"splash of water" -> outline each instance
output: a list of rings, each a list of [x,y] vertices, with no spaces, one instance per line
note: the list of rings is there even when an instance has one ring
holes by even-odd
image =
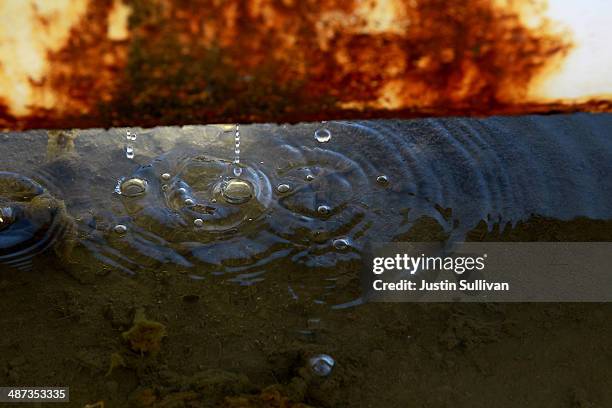
[[[131,160],[135,157],[135,150],[134,143],[137,139],[137,135],[128,129],[126,132],[126,136],[127,142],[125,147],[125,151],[126,157],[127,158]]]
[[[239,177],[242,173],[242,169],[240,166],[240,125],[236,124],[235,128],[234,143],[234,151],[233,172],[234,176]]]

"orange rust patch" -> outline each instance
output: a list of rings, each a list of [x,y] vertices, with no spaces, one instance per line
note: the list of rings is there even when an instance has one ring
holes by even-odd
[[[235,0],[160,1],[126,0],[123,6],[116,0],[89,1],[86,14],[71,30],[67,42],[57,51],[48,51],[48,66],[43,80],[31,85],[54,95],[58,105],[50,109],[34,108],[26,115],[15,115],[0,98],[0,127],[19,129],[41,127],[80,127],[266,121],[275,122],[351,118],[510,114],[612,110],[610,101],[591,101],[578,104],[541,102],[528,99],[528,85],[552,63],[561,60],[573,46],[566,36],[551,33],[546,23],[534,28],[523,23],[518,6],[504,7],[491,0],[452,2],[440,0],[379,0],[368,2],[352,0],[260,0],[247,2]],[[128,27],[120,26],[127,13],[129,7]]]

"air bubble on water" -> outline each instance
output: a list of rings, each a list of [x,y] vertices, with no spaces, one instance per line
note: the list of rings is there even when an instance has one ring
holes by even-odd
[[[204,221],[202,219],[198,218],[194,220],[194,226],[198,228],[199,228],[203,227],[204,223]]]
[[[126,233],[127,232],[127,228],[126,226],[122,224],[119,224],[114,227],[114,232],[120,235],[122,235]]]
[[[314,135],[316,140],[321,143],[325,143],[330,141],[331,137],[331,132],[327,129],[323,128],[315,131]]]
[[[195,204],[194,200],[190,198],[186,198],[188,199],[185,199],[184,204],[187,206],[194,206]]]
[[[134,148],[132,145],[128,144],[125,149],[125,153],[127,158],[129,159],[133,159],[135,155],[134,152]]]
[[[222,187],[222,196],[225,200],[227,202],[231,204],[241,204],[245,203],[250,200],[253,196],[254,192],[253,186],[248,182],[244,180],[240,179],[229,179]]]
[[[166,181],[170,180],[171,176],[169,173],[164,173],[160,176],[162,180]]]
[[[146,193],[147,189],[147,181],[143,179],[137,178],[131,178],[133,179],[121,180],[118,190],[118,194],[128,197],[135,197],[140,196]]]
[[[287,184],[281,184],[277,186],[277,191],[280,193],[286,193],[290,191],[291,190],[291,186]]]
[[[341,251],[344,250],[345,250],[350,247],[350,242],[348,238],[340,238],[334,240],[333,243],[334,248]]]
[[[329,206],[325,205],[321,205],[317,208],[317,212],[322,215],[327,215],[331,212],[331,208]]]
[[[378,183],[382,185],[387,185],[389,182],[388,177],[385,175],[381,175],[376,178],[377,183]]]
[[[169,186],[164,184],[163,186],[162,184],[162,191],[167,191],[169,187]]]
[[[309,364],[310,368],[315,375],[322,377],[329,376],[331,373],[335,365],[335,360],[330,356],[326,354],[321,354],[313,356],[309,360]]]

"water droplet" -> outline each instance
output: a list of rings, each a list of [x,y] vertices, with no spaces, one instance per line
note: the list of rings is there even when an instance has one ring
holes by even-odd
[[[335,360],[330,356],[326,354],[321,354],[314,356],[309,359],[309,365],[313,373],[318,376],[323,377],[330,375],[335,365]]]
[[[331,208],[329,206],[325,205],[321,205],[317,208],[317,212],[322,215],[327,215],[331,212]]]
[[[137,136],[137,134],[132,132],[133,131],[127,130],[126,132],[126,136],[127,140],[134,141],[136,140]]]
[[[323,128],[315,131],[314,135],[316,140],[321,143],[325,143],[330,141],[331,139],[331,132],[327,129]]]
[[[134,178],[123,181],[120,186],[120,194],[129,197],[135,197],[140,196],[146,193],[147,187],[147,181],[142,179],[137,178]]]
[[[162,189],[163,191],[167,191],[169,187],[167,186],[169,185],[162,185]]]
[[[198,218],[194,220],[194,226],[198,228],[199,228],[203,227],[204,223],[204,221],[202,219]]]
[[[382,185],[387,185],[389,182],[388,177],[385,175],[381,175],[377,177],[377,183],[381,184]]]
[[[312,174],[308,174],[308,176],[307,174],[305,178],[306,180],[307,181],[312,181],[314,180],[314,176]]]
[[[126,233],[127,232],[127,228],[125,225],[119,224],[114,227],[114,232],[120,235],[122,235]]]
[[[195,204],[194,200],[190,198],[186,198],[188,199],[185,199],[184,204],[187,206],[194,206]]]
[[[161,175],[161,179],[165,181],[166,181],[170,180],[171,176],[169,173],[164,173]]]
[[[187,190],[183,187],[182,187],[177,190],[180,194],[186,194]]]
[[[280,193],[285,193],[290,191],[291,190],[291,186],[287,184],[281,184],[277,186],[277,191]]]
[[[253,189],[252,185],[248,182],[244,180],[238,179],[229,179],[224,185],[222,189],[222,195],[225,200],[229,203],[234,204],[241,204],[245,203],[251,199],[253,195]]]
[[[234,155],[234,159],[233,174],[237,177],[238,177],[242,174],[242,170],[239,166],[240,160],[240,128],[239,124],[235,124],[235,138]]]
[[[125,149],[125,153],[127,158],[129,159],[133,159],[135,155],[134,152],[134,147],[131,145],[127,145]]]
[[[345,250],[350,247],[350,243],[349,239],[345,238],[334,239],[333,244],[334,248],[338,250]]]

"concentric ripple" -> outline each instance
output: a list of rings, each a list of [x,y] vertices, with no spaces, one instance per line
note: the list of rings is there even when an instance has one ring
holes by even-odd
[[[189,157],[184,153],[172,152],[158,158],[151,163],[140,167],[130,177],[119,181],[116,191],[120,196],[127,212],[137,225],[150,231],[170,242],[177,243],[188,241],[206,242],[215,240],[225,233],[233,234],[242,226],[260,217],[269,205],[271,200],[271,187],[264,174],[251,167],[245,168],[238,180],[232,173],[232,162],[200,155]]]
[[[162,155],[120,179],[115,190],[124,210],[114,215],[114,222],[126,229],[120,233],[108,230],[109,241],[115,249],[107,252],[109,257],[130,269],[137,265],[151,265],[151,258],[190,269],[191,275],[232,274],[232,279],[243,284],[250,284],[261,279],[272,263],[290,264],[291,273],[312,280],[312,269],[328,276],[340,264],[355,264],[368,238],[374,235],[383,240],[389,240],[400,231],[403,215],[395,205],[399,199],[390,197],[388,186],[377,183],[378,171],[366,172],[362,164],[337,151],[320,147],[317,141],[310,138],[311,146],[303,145],[303,140],[290,138],[278,127],[275,133],[249,133],[244,142],[250,149],[239,177],[234,176],[232,161],[192,150],[178,149]],[[334,140],[339,142],[346,137],[339,134]],[[334,284],[326,281],[325,286],[330,287]]]
[[[70,222],[65,210],[63,203],[55,199],[38,183],[24,176],[9,172],[0,172],[0,263],[20,269],[28,269],[34,256],[59,243],[64,236],[63,233]]]
[[[254,125],[241,127],[241,171],[237,177],[232,170],[233,133],[212,127],[166,128],[153,133],[151,145],[168,145],[174,139],[174,148],[157,153],[132,172],[121,175],[116,188],[117,207],[97,215],[105,227],[96,248],[106,262],[132,272],[169,263],[193,276],[225,275],[242,284],[250,284],[266,278],[290,281],[291,295],[316,288],[316,300],[328,303],[327,295],[354,280],[367,243],[410,240],[413,227],[426,216],[436,220],[452,241],[461,239],[482,220],[492,226],[514,224],[535,214],[564,220],[582,216],[600,219],[612,219],[612,139],[606,131],[612,124],[612,116],[578,116],[539,118],[439,119],[404,121],[362,121],[317,123],[288,126]],[[324,127],[326,139],[319,137]]]

